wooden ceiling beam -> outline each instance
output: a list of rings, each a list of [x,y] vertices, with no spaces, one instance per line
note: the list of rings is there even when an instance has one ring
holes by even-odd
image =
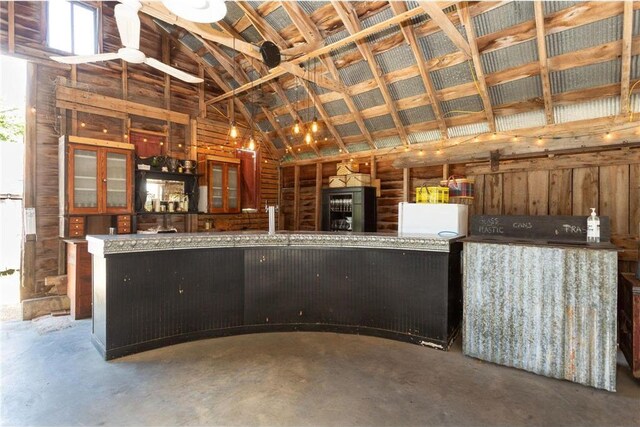
[[[276,44],[281,50],[289,47],[288,42],[250,5],[244,0],[235,0],[234,2],[245,14],[249,20],[264,40],[270,41]]]
[[[622,51],[621,83],[620,110],[622,114],[628,114],[630,110],[630,95],[629,90],[630,86],[631,68],[632,45],[633,33],[633,1],[624,1],[623,10],[623,28]]]
[[[472,61],[473,61],[476,83],[478,87],[478,91],[483,103],[484,111],[491,131],[495,132],[495,121],[491,101],[489,95],[488,88],[485,79],[482,63],[480,59],[480,54],[477,46],[475,32],[468,8],[468,4],[465,0],[461,7],[460,3],[456,6],[462,23],[464,26],[469,44]]]
[[[401,30],[405,39],[411,50],[416,61],[418,69],[436,119],[444,139],[448,137],[447,129],[440,105],[440,99],[437,97],[435,89],[428,70],[425,65],[425,59],[421,51],[418,46],[418,42],[412,24],[402,23]],[[392,2],[390,4],[392,9],[396,15],[407,10],[405,2]]]
[[[536,36],[538,53],[540,68],[540,72],[546,121],[547,124],[554,124],[554,119],[552,100],[551,87],[549,75],[549,71],[546,46],[546,37],[543,5],[541,0],[534,0],[534,7],[536,30]]]
[[[470,40],[467,42],[446,14],[445,14],[437,3],[428,1],[418,1],[418,3],[431,18],[433,21],[464,54],[468,59],[472,59],[472,52],[470,44],[471,40],[467,37]]]
[[[316,43],[322,41],[322,37],[314,24],[309,17],[296,2],[286,1],[279,1],[280,5],[290,18],[307,43]],[[345,87],[339,92],[349,109],[360,130],[363,134],[368,144],[372,149],[376,148],[370,133],[360,113]],[[319,58],[334,79],[339,81],[339,74],[330,54],[320,55]]]
[[[401,121],[388,88],[382,77],[382,73],[369,47],[366,43],[360,43],[361,50],[382,95],[386,105],[393,120],[403,145],[409,145],[408,136]],[[349,33],[352,35],[360,33],[362,30],[358,17],[353,13],[353,9],[348,7],[347,3],[336,0],[331,0],[332,4],[340,17]]]

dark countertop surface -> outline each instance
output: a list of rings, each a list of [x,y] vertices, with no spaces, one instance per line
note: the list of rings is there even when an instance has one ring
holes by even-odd
[[[552,247],[572,249],[583,249],[606,250],[620,250],[615,245],[609,242],[592,243],[576,241],[575,242],[526,239],[510,237],[494,236],[475,236],[471,235],[461,239],[465,243],[478,243],[501,244],[514,245],[535,246]]]

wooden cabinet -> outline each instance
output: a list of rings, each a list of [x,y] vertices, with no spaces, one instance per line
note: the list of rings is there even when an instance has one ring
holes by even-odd
[[[618,326],[619,346],[626,358],[628,362],[634,377],[640,378],[640,279],[636,278],[632,273],[621,273],[618,292]]]
[[[64,213],[71,215],[89,215],[130,214],[133,210],[132,194],[133,182],[133,154],[132,145],[69,136],[61,138],[61,152],[66,160],[66,185],[60,188],[66,188],[66,197],[62,197]]]
[[[67,240],[67,294],[70,300],[70,314],[73,319],[77,319],[88,318],[92,316],[92,273],[91,256],[88,251],[87,240]]]
[[[240,186],[240,159],[213,158],[213,156],[209,156],[207,162],[208,203],[208,211],[211,213],[238,213],[241,209]]]

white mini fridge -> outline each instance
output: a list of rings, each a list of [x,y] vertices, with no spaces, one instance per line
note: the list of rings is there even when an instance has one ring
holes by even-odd
[[[400,202],[399,208],[398,232],[401,234],[423,234],[440,235],[444,237],[462,236],[466,236],[468,224],[468,206],[459,204],[433,204]]]

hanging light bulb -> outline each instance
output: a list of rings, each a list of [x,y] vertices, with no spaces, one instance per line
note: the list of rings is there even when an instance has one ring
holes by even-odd
[[[293,129],[294,133],[295,134],[299,134],[300,132],[300,126],[298,121],[296,121],[296,122]]]
[[[234,139],[237,138],[238,134],[238,131],[235,122],[232,122],[231,124],[230,133],[230,137]]]
[[[306,135],[305,136],[305,141],[307,144],[308,145],[310,144],[312,140],[312,136],[310,132],[307,131]]]
[[[317,117],[314,116],[314,118],[311,127],[312,132],[315,133],[318,131],[318,124]]]
[[[252,151],[255,150],[255,141],[253,137],[251,137],[248,144],[248,149]]]

